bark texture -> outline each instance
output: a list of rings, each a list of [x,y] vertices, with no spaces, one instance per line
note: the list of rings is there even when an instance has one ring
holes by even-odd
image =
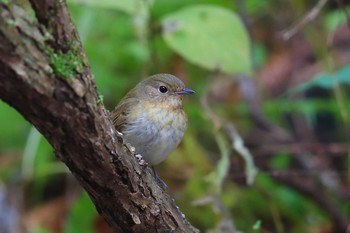
[[[139,165],[132,153],[123,143],[116,133],[110,119],[109,114],[99,100],[94,81],[77,33],[70,18],[65,1],[59,0],[22,0],[17,3],[13,1],[0,1],[0,98],[13,107],[29,121],[40,131],[53,147],[58,158],[64,162],[83,187],[89,194],[95,204],[98,211],[116,232],[199,232],[190,225],[169,196],[155,182],[147,167]]]

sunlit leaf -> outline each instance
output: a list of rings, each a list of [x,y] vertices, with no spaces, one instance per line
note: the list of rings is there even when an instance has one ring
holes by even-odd
[[[325,25],[326,29],[330,32],[334,31],[337,27],[346,25],[348,18],[346,12],[348,12],[350,9],[349,7],[345,7],[338,10],[335,10],[327,14],[325,18]]]
[[[205,68],[211,70],[219,70],[226,73],[251,73],[250,48],[250,44],[247,33],[240,20],[234,12],[221,7],[205,5],[195,6],[185,8],[167,16],[162,20],[163,30],[163,37],[168,45],[187,60]]]
[[[257,220],[256,222],[252,227],[253,230],[259,230],[261,227],[262,221],[261,220]]]

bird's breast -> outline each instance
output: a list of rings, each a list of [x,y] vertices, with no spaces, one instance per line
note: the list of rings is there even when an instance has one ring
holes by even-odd
[[[181,106],[179,107],[175,107],[171,105],[144,103],[136,106],[130,111],[127,124],[123,132],[126,141],[135,146],[137,153],[140,153],[147,162],[152,165],[158,164],[166,158],[178,145],[182,139],[187,126],[187,117]]]

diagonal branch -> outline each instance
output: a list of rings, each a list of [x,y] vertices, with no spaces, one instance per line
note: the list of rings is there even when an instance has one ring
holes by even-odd
[[[17,5],[12,1],[6,4],[0,0],[0,98],[16,109],[20,113],[40,131],[53,147],[58,158],[64,162],[80,183],[89,194],[99,212],[115,231],[122,232],[198,232],[186,220],[168,195],[159,188],[146,168],[139,165],[131,152],[125,147],[117,136],[108,114],[103,105],[99,103],[94,81],[77,33],[70,18],[65,1],[59,0],[33,0],[21,2]],[[31,14],[30,10],[34,11],[36,18]]]

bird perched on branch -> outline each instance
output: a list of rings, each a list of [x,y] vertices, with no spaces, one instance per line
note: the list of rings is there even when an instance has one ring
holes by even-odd
[[[139,83],[132,89],[128,92],[111,113],[114,125],[117,130],[123,134],[123,139],[128,143],[135,147],[137,153],[141,154],[144,160],[151,165],[156,179],[161,184],[163,188],[167,188],[165,184],[159,177],[153,166],[166,159],[172,151],[176,148],[183,138],[187,125],[187,117],[182,105],[183,96],[189,94],[193,94],[194,91],[185,87],[184,83],[177,77],[169,74],[156,74],[145,79]]]

